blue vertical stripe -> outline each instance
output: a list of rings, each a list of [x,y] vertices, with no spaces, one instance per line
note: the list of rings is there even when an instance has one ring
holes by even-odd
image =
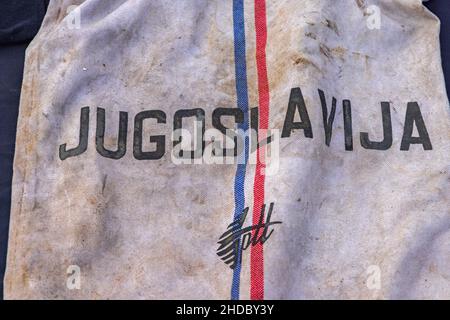
[[[246,61],[246,49],[245,30],[244,7],[244,0],[233,0],[233,17],[234,39],[235,75],[237,98],[237,107],[244,112],[244,122],[237,125],[242,132],[247,132],[249,127],[248,106],[247,70]],[[245,146],[244,159],[240,160],[237,166],[235,177],[234,188],[235,207],[234,216],[234,221],[239,220],[245,207],[245,181],[246,167],[248,160],[249,146],[248,135],[245,135]],[[240,292],[240,278],[242,262],[241,259],[241,244],[239,238],[238,243],[239,252],[236,265],[233,274],[231,293],[231,300],[239,300]]]

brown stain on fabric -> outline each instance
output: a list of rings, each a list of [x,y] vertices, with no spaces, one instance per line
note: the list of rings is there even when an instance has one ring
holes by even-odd
[[[331,51],[334,56],[340,58],[340,59],[344,59],[346,54],[347,54],[348,50],[345,48],[338,46],[339,47],[332,48]]]
[[[311,66],[318,70],[318,71],[322,71],[320,69],[315,63],[303,56],[298,55],[294,55],[296,56],[292,57],[293,65],[302,67],[306,67]]]
[[[305,36],[314,40],[317,40],[317,35],[311,32],[307,32],[306,34],[305,32]]]
[[[333,59],[333,56],[330,48],[324,44],[321,43],[319,46],[319,49],[320,53],[330,60]]]
[[[207,46],[207,52],[211,52],[213,54],[208,54],[208,57],[213,60],[210,66],[216,66],[214,73],[215,81],[216,81],[215,85],[218,91],[229,97],[234,97],[235,93],[234,64],[234,52],[233,41],[227,41],[223,41],[223,37],[228,38],[228,36],[221,31],[214,23],[208,23],[209,29],[206,34]]]
[[[10,292],[15,279],[20,279],[24,286],[27,287],[29,282],[29,271],[28,266],[30,262],[28,255],[19,256],[16,251],[26,236],[26,232],[29,228],[20,218],[24,211],[31,210],[35,207],[34,203],[30,204],[29,200],[26,196],[26,189],[25,182],[30,180],[29,176],[33,174],[30,169],[36,161],[36,147],[38,136],[35,131],[38,124],[33,119],[39,119],[39,116],[34,117],[33,113],[39,111],[36,107],[38,100],[39,85],[36,79],[39,73],[38,65],[39,55],[39,46],[30,46],[27,53],[24,75],[24,80],[22,88],[20,106],[20,116],[18,122],[17,131],[21,133],[17,138],[14,164],[15,176],[20,176],[22,187],[19,193],[14,197],[16,202],[11,209],[11,216],[16,218],[17,223],[10,237],[10,247],[8,251],[8,265],[19,271],[10,274],[5,284],[5,288],[8,287]]]
[[[338,36],[340,35],[339,32],[337,24],[333,21],[328,19],[326,19],[323,23],[325,26],[335,32]]]
[[[322,43],[319,45],[319,49],[320,53],[329,59],[336,59],[334,58],[344,59],[348,51],[346,48],[340,46],[332,48],[331,48],[326,45]]]
[[[366,5],[364,0],[357,0],[355,1],[357,5],[360,9],[364,9]]]
[[[366,54],[365,54],[358,52],[352,52],[353,57],[354,57],[358,59],[362,59],[364,62],[367,69],[369,66],[370,59],[374,59],[372,57]]]

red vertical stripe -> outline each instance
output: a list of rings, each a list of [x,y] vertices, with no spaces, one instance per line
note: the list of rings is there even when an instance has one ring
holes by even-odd
[[[267,73],[266,56],[267,31],[266,12],[266,5],[265,0],[255,0],[255,19],[256,41],[256,56],[258,79],[259,107],[259,135],[258,140],[263,142],[266,138],[269,119],[269,86]],[[264,205],[265,181],[265,147],[257,148],[257,160],[254,184],[253,225],[258,224],[264,214],[261,209]],[[251,289],[250,296],[252,300],[260,300],[264,299],[264,268],[263,245],[259,243],[251,247]]]

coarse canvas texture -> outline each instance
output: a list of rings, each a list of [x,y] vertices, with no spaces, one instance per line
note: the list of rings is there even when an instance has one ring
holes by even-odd
[[[439,20],[417,0],[172,0],[52,0],[40,32],[28,48],[19,117],[14,170],[12,216],[4,297],[11,299],[450,299],[450,116],[439,51]],[[206,155],[212,142],[206,135],[213,129],[258,129],[258,146],[245,139],[240,163],[207,163]],[[176,128],[199,128],[204,147],[196,163],[177,163],[177,147],[190,148],[173,135]],[[274,165],[265,165],[264,138],[273,134],[274,140],[266,139],[266,146],[274,146]]]

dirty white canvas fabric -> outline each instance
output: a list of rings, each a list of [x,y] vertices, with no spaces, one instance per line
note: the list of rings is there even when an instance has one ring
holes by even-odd
[[[53,0],[38,36],[28,48],[18,127],[14,172],[13,203],[5,292],[7,299],[385,299],[450,299],[450,135],[450,117],[439,52],[439,20],[417,0],[228,0],[224,1],[100,0]],[[240,128],[238,146],[245,128],[257,128],[260,140],[259,152],[263,160],[253,161],[252,143],[242,145],[251,155],[239,154],[240,163],[212,164],[201,153],[196,164],[177,163],[177,155],[190,153],[190,147],[171,133],[180,126],[200,129],[204,135],[205,155],[212,142],[206,135],[211,129]],[[275,148],[267,165],[264,143]],[[262,237],[249,244],[249,234],[255,236],[259,224]]]

